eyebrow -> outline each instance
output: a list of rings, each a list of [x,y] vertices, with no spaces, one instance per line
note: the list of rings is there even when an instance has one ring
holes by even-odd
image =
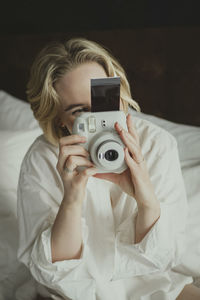
[[[81,107],[85,105],[86,104],[80,103],[78,104],[72,104],[68,106],[68,107],[64,109],[65,112],[70,110],[76,107],[80,107],[81,105]]]

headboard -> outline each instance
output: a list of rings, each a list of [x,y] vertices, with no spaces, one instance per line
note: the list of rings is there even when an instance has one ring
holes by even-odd
[[[28,80],[30,67],[35,56],[41,48],[49,42],[55,40],[64,40],[73,37],[84,37],[95,41],[103,45],[110,50],[113,55],[118,59],[124,68],[131,86],[132,96],[139,104],[144,113],[152,114],[175,122],[193,125],[200,126],[200,86],[199,82],[200,72],[200,28],[196,27],[174,27],[166,28],[146,28],[138,29],[74,32],[39,35],[5,35],[0,37],[0,88],[13,95],[26,101],[26,85]]]

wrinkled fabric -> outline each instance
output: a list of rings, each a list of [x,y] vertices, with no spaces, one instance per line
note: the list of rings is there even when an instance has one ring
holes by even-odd
[[[187,201],[180,166],[176,140],[171,134],[148,121],[135,117],[133,121],[140,138],[141,149],[147,165],[156,196],[160,202],[161,210],[160,217],[140,243],[134,244],[135,232],[135,221],[137,214],[137,205],[136,200],[125,193],[116,185],[110,182],[93,177],[89,178],[85,197],[82,208],[82,251],[80,259],[66,260],[52,263],[51,252],[51,229],[63,198],[63,186],[62,181],[56,169],[58,157],[58,148],[48,143],[43,136],[38,137],[27,153],[22,163],[18,187],[18,204],[19,240],[18,259],[27,266],[38,283],[45,287],[53,299],[100,300],[114,299],[119,300],[132,299],[137,300],[171,300],[176,298],[185,285],[192,282],[191,277],[172,271],[173,267],[180,265],[185,245],[185,230],[187,218]]]

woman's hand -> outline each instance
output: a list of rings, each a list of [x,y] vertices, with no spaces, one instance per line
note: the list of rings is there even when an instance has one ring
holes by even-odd
[[[96,173],[96,171],[91,162],[87,159],[89,154],[84,148],[84,147],[78,144],[86,142],[86,138],[76,135],[70,135],[60,139],[59,144],[59,153],[57,165],[57,169],[62,179],[64,188],[64,196],[60,206],[52,228],[51,237],[52,262],[61,261],[71,259],[80,259],[82,248],[82,231],[81,227],[82,203],[84,199],[86,185],[89,177]],[[86,167],[84,171],[78,172],[77,167],[82,166]]]
[[[127,125],[128,131],[126,131],[122,128],[118,122],[115,123],[115,128],[120,136],[125,146],[125,160],[128,166],[126,170],[120,174],[112,173],[107,173],[92,175],[95,177],[107,180],[112,182],[120,186],[122,190],[131,196],[135,198],[137,202],[138,208],[154,208],[158,202],[155,195],[153,186],[150,180],[145,160],[144,160],[140,146],[139,137],[135,128],[132,120],[130,114],[127,117]]]
[[[86,185],[89,177],[97,173],[97,169],[95,168],[93,163],[89,159],[88,161],[89,153],[82,146],[77,144],[86,142],[86,138],[78,135],[72,135],[61,138],[59,142],[59,153],[57,165],[56,167],[62,179],[64,187],[64,200],[66,197],[67,204],[70,205],[75,203],[77,204],[81,204],[84,197]],[[80,166],[87,167],[82,171],[78,172],[76,168]]]

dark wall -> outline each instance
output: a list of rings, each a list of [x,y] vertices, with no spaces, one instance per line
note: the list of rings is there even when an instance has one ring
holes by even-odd
[[[81,36],[95,41],[107,47],[111,52],[120,62],[126,71],[131,88],[133,98],[138,102],[143,112],[159,116],[175,122],[200,126],[200,87],[199,83],[200,63],[200,27],[167,27],[163,28],[155,28],[112,30],[83,31],[75,33],[70,32],[54,34],[16,34],[0,37],[0,89],[4,90],[21,99],[26,100],[26,87],[29,77],[30,67],[35,56],[42,47],[52,40],[65,40],[75,36]]]
[[[0,9],[1,13],[0,24],[0,34],[9,33],[44,33],[63,32],[77,30],[91,30],[122,29],[148,27],[173,26],[189,26],[200,25],[199,11],[198,6],[199,1],[189,0],[176,1],[164,0],[87,0],[59,0],[55,1],[49,0],[39,0],[41,1],[31,0],[18,1],[12,0],[3,0]]]

